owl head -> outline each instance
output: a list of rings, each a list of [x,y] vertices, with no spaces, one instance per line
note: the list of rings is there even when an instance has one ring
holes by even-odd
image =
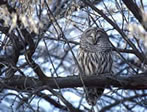
[[[86,50],[92,50],[90,51],[97,50],[106,50],[111,48],[111,46],[108,36],[104,30],[100,28],[94,27],[90,28],[88,28],[88,29],[84,31],[81,37],[80,45],[81,47],[82,48]]]

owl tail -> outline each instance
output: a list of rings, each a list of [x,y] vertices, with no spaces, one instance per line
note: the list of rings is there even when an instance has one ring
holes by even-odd
[[[95,106],[97,101],[101,96],[103,94],[104,88],[86,88],[86,100],[89,105]]]

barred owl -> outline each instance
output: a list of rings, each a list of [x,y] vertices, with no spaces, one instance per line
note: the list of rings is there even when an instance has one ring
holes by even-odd
[[[81,75],[97,75],[105,73],[107,73],[111,72],[112,64],[112,49],[108,36],[104,30],[96,27],[91,27],[93,28],[88,28],[82,35],[81,37],[80,44],[78,60],[80,67],[84,74]],[[96,105],[97,100],[98,100],[103,93],[104,89],[104,88],[87,87],[85,91],[86,95],[86,99],[89,105]]]

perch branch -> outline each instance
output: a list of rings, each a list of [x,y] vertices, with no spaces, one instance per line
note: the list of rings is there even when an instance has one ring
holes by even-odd
[[[45,85],[46,85],[54,89],[56,89],[58,88],[56,83],[58,83],[58,86],[61,88],[70,88],[79,87],[83,87],[81,80],[79,76],[71,76],[65,77],[47,78],[45,79],[43,83],[41,80],[32,78],[32,77],[17,76],[13,76],[12,79],[8,80],[0,81],[0,88],[10,88],[8,89],[16,88],[21,90],[25,90],[39,87]],[[140,73],[142,74],[134,75],[129,77],[119,76],[115,76],[108,74],[100,74],[99,77],[95,76],[86,76],[82,77],[84,82],[85,86],[90,87],[102,87],[109,88],[110,86],[113,87],[117,87],[121,89],[125,89],[140,90],[147,89],[147,73]]]

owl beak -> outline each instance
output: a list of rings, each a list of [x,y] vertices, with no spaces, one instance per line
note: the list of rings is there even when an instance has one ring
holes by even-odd
[[[93,39],[93,43],[95,46],[98,42],[100,37],[100,34],[98,34],[94,36]]]
[[[92,39],[94,46],[96,44],[96,40],[95,36],[96,36],[94,32],[91,34]]]

